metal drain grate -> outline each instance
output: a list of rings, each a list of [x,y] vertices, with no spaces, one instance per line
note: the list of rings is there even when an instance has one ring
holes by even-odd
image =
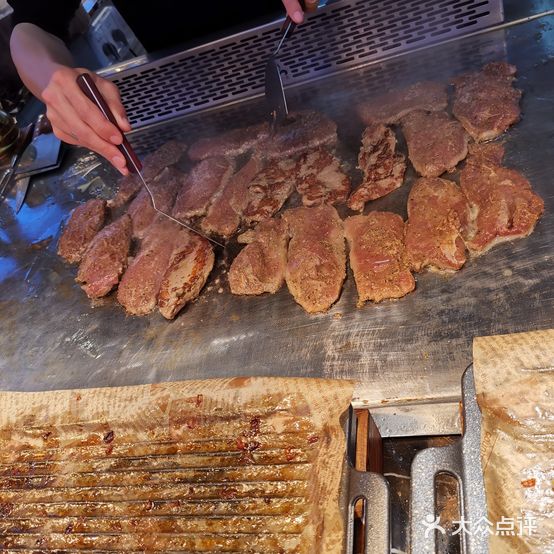
[[[501,0],[340,0],[321,9],[309,19],[295,35],[288,41],[281,59],[286,85],[297,84],[350,68],[358,67],[394,54],[435,43],[501,22],[503,17]],[[258,95],[263,91],[265,61],[275,45],[279,34],[280,22],[275,22],[209,44],[192,49],[112,75],[113,81],[119,86],[131,123],[136,127]]]

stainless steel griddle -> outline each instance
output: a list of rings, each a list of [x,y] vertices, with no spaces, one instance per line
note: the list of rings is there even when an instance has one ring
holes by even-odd
[[[305,84],[292,83],[286,92],[291,109],[312,108],[324,111],[337,120],[343,157],[349,162],[355,184],[361,179],[355,165],[362,127],[351,108],[359,98],[422,79],[448,80],[451,75],[480,68],[486,62],[504,58],[518,66],[518,85],[523,91],[523,119],[505,136],[507,166],[520,169],[545,201],[545,213],[531,237],[499,246],[480,258],[469,260],[463,270],[449,277],[431,273],[417,274],[417,290],[403,299],[357,308],[354,281],[349,273],[340,301],[325,315],[308,316],[294,301],[285,287],[276,295],[257,298],[234,297],[229,293],[225,273],[237,247],[231,245],[225,253],[219,252],[217,266],[199,300],[185,308],[175,321],[167,322],[157,313],[142,318],[128,317],[111,297],[92,305],[74,281],[75,269],[64,264],[55,253],[62,223],[77,203],[94,195],[111,195],[116,183],[115,171],[86,151],[71,149],[61,170],[35,180],[27,203],[16,217],[13,198],[0,205],[0,389],[37,390],[138,384],[171,380],[242,375],[318,376],[359,380],[355,403],[377,407],[375,415],[384,436],[400,433],[379,417],[380,410],[406,410],[402,424],[412,434],[423,434],[436,426],[441,413],[452,427],[441,432],[455,432],[458,425],[456,404],[460,397],[460,378],[471,361],[472,337],[550,327],[554,318],[553,283],[554,201],[552,178],[554,171],[554,16],[546,15],[529,21],[514,22],[411,52],[400,49],[386,59],[326,77],[319,74]],[[200,108],[176,118],[148,122],[131,136],[131,143],[144,152],[173,136],[184,140],[259,121],[264,113],[263,103],[254,90],[251,99]],[[370,209],[390,209],[405,216],[407,194],[416,176],[410,168],[404,187],[369,205]],[[414,423],[415,414],[429,406],[423,430]]]

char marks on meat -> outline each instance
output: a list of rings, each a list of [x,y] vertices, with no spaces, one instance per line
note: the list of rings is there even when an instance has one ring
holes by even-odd
[[[334,207],[324,205],[315,208],[301,207],[285,211],[283,217],[289,228],[290,240],[288,250],[286,273],[287,286],[296,301],[309,313],[325,312],[339,298],[346,273],[345,269],[346,261],[343,224]]]
[[[503,133],[520,118],[520,110],[519,103],[521,96],[521,91],[512,86],[515,76],[516,70],[515,66],[502,62],[495,62],[486,65],[481,71],[460,76],[454,79],[455,90],[453,104],[453,113],[472,137],[477,141],[484,141],[492,139]]]
[[[259,295],[265,293],[275,293],[280,289],[284,281],[287,258],[288,230],[285,222],[281,219],[269,219],[260,222],[253,231],[250,244],[247,244],[234,260],[230,268],[228,276],[231,292],[237,295]]]
[[[425,177],[438,177],[446,171],[452,172],[458,163],[467,156],[468,149],[467,144],[469,138],[462,126],[457,120],[451,119],[449,115],[444,112],[427,112],[418,110],[410,113],[402,119],[402,129],[407,142],[409,158],[417,172]]]
[[[366,202],[385,196],[402,185],[406,166],[405,157],[401,154],[395,152],[396,146],[396,137],[391,129],[382,124],[369,125],[364,131],[362,137],[362,144],[358,159],[358,164],[363,173],[363,181],[350,196],[347,202],[348,207],[355,211],[362,211]]]
[[[248,196],[248,187],[254,178],[264,166],[258,157],[252,157],[248,162],[231,177],[220,195],[215,198],[209,208],[206,216],[201,223],[201,228],[204,233],[218,235],[225,238],[231,237],[238,229],[240,225],[242,213],[245,207]]]
[[[191,145],[188,152],[190,159],[194,161],[199,161],[211,157],[218,157],[222,156],[232,158],[236,157],[249,151],[259,142],[267,138],[269,134],[269,128],[267,123],[253,125],[245,128],[235,129],[225,132],[213,137],[201,138]]]
[[[174,249],[168,267],[162,280],[158,296],[158,308],[163,317],[167,319],[173,319],[182,308],[189,302],[197,298],[205,284],[214,264],[214,253],[211,244],[205,239],[185,229],[179,231],[180,236]]]
[[[104,228],[94,237],[87,250],[80,265],[76,280],[80,283],[87,296],[91,298],[99,298],[108,294],[117,284],[127,265],[127,259],[131,243],[132,225],[130,217],[125,214],[117,220]]]
[[[359,104],[358,112],[363,122],[367,125],[374,123],[383,123],[390,124],[399,122],[402,117],[415,110],[442,111],[447,107],[448,100],[445,85],[433,82],[418,82],[404,89],[389,92]]]
[[[369,300],[376,302],[386,299],[403,297],[415,288],[415,281],[407,265],[404,240],[405,226],[404,222],[400,216],[394,213],[373,211],[366,216],[360,215],[349,217],[344,221],[345,235],[348,241],[350,250],[350,264],[355,278],[360,305]]]
[[[79,263],[91,241],[104,225],[107,215],[107,205],[105,201],[100,199],[91,199],[76,208],[72,213],[64,229],[59,241],[58,248],[58,254],[69,263]]]
[[[187,150],[187,146],[179,141],[171,140],[164,144],[144,158],[142,174],[146,182],[150,183],[163,169],[176,163]],[[119,208],[123,206],[137,195],[143,186],[139,177],[135,174],[130,174],[124,177],[120,182],[118,191],[115,197],[109,201],[109,206],[113,208]]]
[[[123,276],[118,289],[117,298],[120,304],[125,308],[128,313],[135,315],[144,315],[153,311],[156,306],[160,287],[168,266],[177,240],[181,238],[180,231],[182,227],[160,215],[160,218],[150,226],[137,255],[132,261]]]
[[[216,157],[212,158],[208,158],[197,163],[192,169],[187,177],[184,181],[178,194],[173,210],[173,216],[179,219],[186,220],[205,215],[212,200],[215,197],[223,190],[234,169],[233,163],[223,157]]]
[[[503,156],[503,147],[499,144],[471,145],[466,165],[461,172],[460,181],[461,188],[468,200],[471,210],[472,220],[466,234],[466,244],[472,253],[481,253],[502,241],[528,236],[533,230],[544,209],[544,201],[533,192],[529,181],[518,171],[500,166]]]
[[[408,199],[408,217],[405,240],[408,260],[411,268],[415,271],[420,271],[427,267],[434,270],[458,270],[464,265],[466,258],[464,242],[462,236],[467,228],[469,217],[469,209],[466,199],[459,188],[454,182],[439,178],[420,178],[413,186]]]
[[[350,177],[342,170],[340,160],[325,147],[321,147],[315,150],[306,153],[300,158],[296,171],[296,189],[301,196],[303,205],[309,207],[317,206],[323,204],[329,204],[333,205],[345,202],[350,191]]]
[[[296,163],[289,159],[284,161],[273,160],[260,172],[253,178],[248,187],[244,201],[232,202],[235,207],[242,205],[242,215],[243,221],[249,224],[269,218],[279,211],[294,189]]]

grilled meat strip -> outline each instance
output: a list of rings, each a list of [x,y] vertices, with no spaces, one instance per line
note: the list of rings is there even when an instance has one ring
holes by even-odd
[[[231,177],[220,195],[215,198],[209,208],[206,216],[201,223],[201,228],[205,233],[218,235],[225,238],[231,237],[238,229],[240,225],[242,212],[246,206],[246,202],[248,197],[248,187],[254,178],[264,166],[258,157],[253,157]]]
[[[94,237],[87,250],[80,265],[76,280],[80,283],[82,288],[89,298],[99,298],[105,296],[117,285],[122,274],[127,266],[127,259],[131,243],[132,227],[131,217],[125,214],[117,220],[104,228]]]
[[[196,217],[205,215],[212,200],[219,192],[223,190],[233,171],[233,164],[227,159],[223,157],[216,157],[203,160],[193,167],[188,176],[184,181],[178,194],[174,206],[172,215],[179,219],[186,220]]]
[[[176,163],[187,150],[187,146],[183,143],[173,140],[171,140],[161,146],[155,151],[149,154],[144,158],[142,174],[146,182],[150,183],[163,169]],[[118,191],[116,195],[108,204],[112,208],[120,208],[135,197],[142,188],[142,182],[137,175],[132,173],[127,176],[123,177],[120,182]]]
[[[461,172],[460,181],[461,188],[468,200],[471,210],[472,220],[465,236],[466,244],[472,253],[476,254],[484,252],[500,242],[527,236],[532,232],[544,209],[544,201],[533,192],[529,181],[518,171],[500,166],[504,152],[500,144],[471,145],[466,165]]]
[[[522,92],[512,86],[515,77],[516,67],[504,62],[494,62],[486,65],[481,71],[460,76],[452,80],[455,87],[453,106],[453,113],[472,137],[477,141],[484,141],[492,139],[503,133],[520,118],[520,110],[519,103]]]
[[[91,199],[76,208],[72,213],[64,229],[59,241],[58,248],[58,255],[65,259],[68,263],[79,263],[91,241],[104,225],[107,215],[107,206],[106,201],[99,199]]]
[[[364,175],[362,182],[350,196],[347,202],[348,207],[355,211],[362,211],[366,202],[385,196],[402,185],[406,166],[405,158],[401,153],[395,153],[396,145],[396,137],[391,129],[382,124],[369,125],[364,131],[362,137],[362,144],[358,159],[358,164]]]
[[[350,265],[354,274],[359,298],[359,307],[367,300],[378,302],[386,299],[403,297],[415,288],[415,281],[407,265],[404,240],[405,224],[399,215],[389,212],[372,211],[367,216],[359,215],[348,217],[344,222],[345,235],[349,244],[350,252]]]
[[[150,181],[149,186],[155,200],[157,209],[169,214],[173,206],[177,193],[181,187],[186,175],[179,170],[173,167],[166,167],[155,178]],[[158,215],[152,203],[151,197],[147,190],[143,187],[139,194],[134,198],[129,207],[127,212],[132,219],[133,237],[140,239],[143,238],[149,226],[154,222]]]
[[[185,229],[180,229],[180,237],[170,259],[169,265],[162,280],[158,296],[158,308],[163,317],[167,319],[173,319],[182,308],[189,302],[197,298],[206,282],[214,264],[214,253],[211,244],[205,239]]]
[[[342,170],[340,160],[325,147],[321,147],[315,150],[303,154],[298,163],[296,170],[296,189],[301,196],[303,205],[309,207],[317,206],[323,204],[337,204],[345,202],[350,191],[350,177]]]
[[[358,104],[358,112],[363,122],[367,125],[374,123],[381,123],[390,124],[399,122],[402,117],[415,110],[442,111],[447,107],[448,100],[445,85],[433,82],[418,82],[404,89],[388,92],[370,100]]]
[[[445,112],[426,112],[418,110],[410,113],[402,119],[402,129],[407,142],[409,158],[417,172],[425,177],[437,177],[446,171],[452,172],[458,163],[467,156],[468,149],[467,145],[469,137],[459,122],[450,118]]]
[[[420,271],[426,267],[435,270],[458,270],[464,265],[466,258],[464,242],[462,236],[467,228],[469,217],[469,208],[466,199],[459,188],[454,182],[439,178],[420,178],[413,186],[408,199],[408,218],[405,239],[407,258],[411,268],[415,271]]]
[[[343,228],[343,224],[334,207],[324,205],[312,208],[301,207],[285,211],[282,217],[289,226],[290,240],[288,250],[286,273],[286,280],[289,290],[297,302],[309,313],[325,312],[339,298],[346,273],[346,259]]]
[[[289,238],[286,223],[281,219],[269,219],[260,222],[252,233],[252,242],[246,245],[233,261],[228,274],[230,288],[232,293],[238,295],[259,295],[265,293],[275,293],[280,289],[284,281],[287,261],[287,246]]]

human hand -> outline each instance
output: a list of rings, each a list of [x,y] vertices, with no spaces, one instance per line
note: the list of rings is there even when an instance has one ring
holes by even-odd
[[[312,12],[316,10],[318,6],[318,0],[305,0],[303,3],[305,7],[304,10],[299,0],[282,0],[287,12],[288,16],[297,24],[302,23],[304,18],[304,12]]]
[[[91,149],[106,158],[117,169],[124,175],[128,174],[125,159],[116,146],[122,143],[122,134],[120,130],[106,119],[96,105],[87,98],[77,84],[76,80],[79,74],[85,72],[90,74],[114,115],[119,126],[124,133],[131,130],[117,87],[113,83],[82,68],[72,68],[60,65],[54,70],[46,87],[42,90],[41,97],[47,108],[46,114],[52,126],[54,134],[61,140],[69,144],[78,145]]]

